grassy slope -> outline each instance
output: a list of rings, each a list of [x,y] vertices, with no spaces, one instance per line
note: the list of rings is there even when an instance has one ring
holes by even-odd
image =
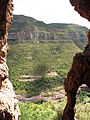
[[[26,97],[27,96],[29,97],[31,96],[40,94],[41,91],[45,91],[52,88],[60,85],[63,84],[64,79],[72,63],[73,56],[78,52],[82,52],[81,51],[75,44],[71,43],[52,44],[33,44],[27,43],[25,44],[14,44],[10,45],[10,50],[8,54],[8,58],[7,61],[9,69],[10,79],[14,86],[14,88],[20,95],[21,90],[25,89],[27,93]],[[42,79],[42,78],[37,80],[33,82],[24,82],[18,81],[22,74],[23,75],[32,75],[34,74],[33,69],[34,63],[35,65],[35,60],[39,61],[39,58],[43,60],[43,57],[45,62],[50,66],[48,72],[52,72],[53,71],[58,73],[59,74],[57,77],[51,78],[46,78]],[[38,58],[36,59],[34,55],[35,55],[35,53]]]

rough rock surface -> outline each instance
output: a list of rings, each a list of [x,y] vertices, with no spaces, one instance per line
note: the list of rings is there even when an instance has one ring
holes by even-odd
[[[13,90],[13,87],[11,83],[8,79],[8,68],[6,64],[6,57],[8,49],[7,40],[8,32],[11,24],[12,18],[12,13],[13,7],[12,0],[0,0],[0,120],[19,120],[20,112],[18,105],[18,102],[15,96],[15,94]]]
[[[64,85],[65,83],[65,90],[67,94],[67,102],[63,115],[62,120],[74,120],[74,109],[76,102],[76,96],[79,86],[83,85],[81,84],[86,84],[90,89],[90,30],[88,33],[88,44],[85,49],[83,53],[79,53],[77,54],[76,55],[73,60],[73,63],[71,69],[68,74],[66,79],[65,80]],[[89,21],[90,19],[90,1],[88,0],[70,0],[71,3],[74,7],[75,5],[75,10],[78,11],[79,14],[84,17],[88,19]]]
[[[74,6],[76,11],[83,17],[89,20],[90,22],[90,1],[88,0],[70,0],[71,4]]]
[[[30,25],[28,29],[27,25],[25,28],[25,26],[21,29],[23,30],[19,30],[15,28],[15,24],[19,25],[18,24],[18,22],[16,22],[14,23],[15,20],[13,20],[13,23],[8,36],[8,39],[13,41],[22,39],[25,40],[29,39],[30,40],[35,40],[33,39],[40,40],[65,40],[70,41],[70,40],[74,41],[75,40],[79,40],[84,41],[86,39],[87,42],[87,35],[86,37],[87,32],[85,32],[85,29],[88,29],[84,27],[79,26],[81,27],[77,26],[79,25],[73,27],[73,24],[70,28],[69,25],[66,26],[69,26],[62,29],[64,30],[59,30],[58,28],[54,28],[57,30],[52,30],[52,29],[48,31],[47,32],[46,28],[42,28],[45,30],[42,30],[36,26],[31,27]],[[27,23],[26,20],[25,23]]]

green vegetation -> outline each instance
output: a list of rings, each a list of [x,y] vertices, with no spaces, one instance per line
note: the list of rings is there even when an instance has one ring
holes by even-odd
[[[21,81],[23,82],[17,80],[16,82],[14,79],[13,83],[14,89],[15,89],[17,94],[21,94],[23,89],[24,90],[26,91],[26,97],[31,97],[32,96],[39,95],[43,90],[43,92],[49,90],[51,90],[55,87],[57,87],[63,84],[64,80],[64,75],[63,78],[59,76],[58,77],[52,78],[44,78],[38,79],[34,81],[30,82],[25,82]]]
[[[34,44],[26,43],[24,44],[10,44],[10,50],[8,56],[7,62],[10,70],[9,71],[10,76],[9,76],[11,81],[13,84],[16,94],[20,94],[25,97],[30,97],[35,95],[39,95],[41,92],[45,92],[47,93],[43,96],[45,97],[54,96],[54,90],[58,92],[58,91],[62,89],[63,88],[57,88],[58,86],[63,85],[64,80],[67,73],[71,66],[73,57],[77,52],[81,52],[81,50],[73,43],[50,44]],[[38,101],[38,103],[29,103],[25,104],[23,103],[19,103],[21,111],[21,115],[20,120],[57,120],[62,116],[66,101],[65,99],[60,99],[60,103],[50,102],[42,102],[41,100],[41,105]],[[90,116],[90,98],[86,97],[89,96],[90,96],[90,94],[85,92],[80,92],[78,95],[76,107],[76,118],[79,120],[89,120]],[[45,76],[48,71],[48,73],[53,72],[57,72],[58,74],[58,76],[52,77],[46,77],[38,78],[34,81],[18,81],[21,79],[25,80],[26,79],[32,79],[32,77],[33,75],[35,79],[35,74],[34,67],[43,63],[44,60],[45,66],[47,63],[47,71],[45,71]],[[48,95],[48,91],[53,91],[49,94]],[[25,75],[28,77],[23,77],[23,75]]]
[[[76,114],[75,115],[78,120],[89,120],[90,118],[90,97],[85,97],[84,95],[82,100],[82,95],[80,99],[80,97],[78,98],[79,100],[77,104],[76,105]],[[81,101],[83,102],[80,102]]]
[[[14,88],[14,91],[15,89],[16,93],[21,94],[23,90],[25,90],[26,96],[29,97],[31,96],[40,94],[40,92],[48,90],[52,90],[50,89],[60,86],[58,85],[62,85],[66,75],[71,66],[73,57],[77,52],[81,52],[81,51],[76,45],[72,43],[50,44],[35,44],[25,43],[23,44],[13,44],[9,45],[10,47],[9,54],[8,52],[8,57],[7,61],[9,69],[9,78],[13,84]],[[51,77],[39,78],[38,79],[34,81],[26,82],[25,80],[25,76],[24,78],[23,75],[27,75],[34,76],[35,74],[35,72],[39,74],[37,75],[45,76],[47,72],[48,73],[55,72],[59,75],[55,77]],[[39,70],[35,71],[35,68],[37,68],[40,67]],[[44,70],[40,72],[40,69],[43,67]],[[24,79],[24,81],[19,81],[20,79]],[[27,77],[26,79],[30,79],[30,77]],[[41,66],[42,64],[43,63],[44,66]]]
[[[21,116],[20,120],[58,120],[58,117],[62,116],[63,111],[65,106],[65,101],[67,100],[60,100],[63,101],[58,104],[54,102],[48,102],[50,101],[44,102],[41,104],[29,103],[25,104],[19,103],[21,111]]]
[[[48,72],[49,68],[50,70],[51,63],[50,65],[50,60],[48,58],[46,51],[43,50],[42,52],[39,47],[39,51],[37,47],[36,47],[33,51],[32,57],[33,61],[33,67],[32,65],[33,69],[34,75],[39,75],[42,77],[40,78],[45,78],[45,76]]]
[[[65,109],[66,99],[61,99],[60,102],[61,103],[51,102],[50,101],[44,102],[41,104],[37,103],[39,104],[33,103],[26,103],[28,104],[19,103],[21,111],[21,115],[20,120],[60,120],[61,117],[63,113],[64,107]],[[80,102],[81,103],[76,104],[76,111],[75,118],[79,120],[89,120],[90,118],[90,98],[86,97],[85,96],[84,101]]]
[[[84,102],[84,101],[87,96],[90,97],[90,92],[83,91],[79,91],[77,100],[77,104],[80,104],[78,103]]]

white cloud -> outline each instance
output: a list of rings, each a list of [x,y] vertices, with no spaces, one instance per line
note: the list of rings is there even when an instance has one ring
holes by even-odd
[[[71,5],[69,1],[70,0],[13,0],[14,2],[15,9],[14,10],[14,14],[22,14],[28,16],[33,17],[38,20],[43,21],[47,23],[73,23],[78,24],[89,27],[90,25],[90,23],[85,19],[81,17],[80,16],[77,12],[75,12],[73,7]]]

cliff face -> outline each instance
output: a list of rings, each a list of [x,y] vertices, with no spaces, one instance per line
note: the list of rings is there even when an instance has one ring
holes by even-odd
[[[84,53],[80,53],[76,54],[76,55],[73,59],[73,63],[71,68],[68,74],[66,79],[65,80],[64,84],[65,86],[65,90],[67,94],[67,102],[63,115],[62,120],[74,120],[74,109],[76,102],[76,96],[79,86],[83,85],[81,84],[86,84],[90,89],[90,30],[88,33],[88,44],[83,52]],[[86,0],[70,0],[71,4],[74,6],[76,11],[78,11],[79,14],[84,17],[88,19],[89,21],[90,19],[90,1]]]
[[[45,40],[52,40],[48,42],[52,42],[53,42],[54,39],[54,42],[60,41],[73,42],[79,47],[81,47],[82,50],[86,45],[88,41],[87,38],[88,29],[86,27],[78,26],[80,25],[68,24],[62,24],[58,23],[46,24],[44,22],[38,21],[33,18],[20,15],[14,15],[14,18],[12,23],[11,28],[9,32],[8,41],[10,43],[15,43],[15,42],[19,43],[19,41],[23,41],[25,42],[29,41],[30,42],[37,40],[38,40],[39,43],[42,39],[42,43],[44,39]],[[47,42],[49,41],[45,41]]]
[[[13,32],[13,30],[10,34],[9,32],[9,36],[8,39],[13,39],[11,40],[16,39],[32,39],[47,40],[54,40],[65,39],[69,39],[67,37],[67,33],[65,31],[61,31],[57,30],[58,31],[53,31],[49,32],[45,30],[43,31],[42,29],[42,32],[39,28],[35,27],[30,27],[32,28],[26,28],[23,30],[19,32]]]
[[[58,29],[54,31],[50,31],[42,30],[42,31],[36,27],[32,27],[32,28],[27,29],[29,28],[27,28],[19,32],[18,31],[16,32],[12,30],[13,31],[9,33],[8,39],[12,39],[10,40],[17,39],[38,39],[43,40],[41,39],[46,40],[58,40],[63,39],[67,40],[65,39],[73,40],[78,39],[82,39],[82,41],[85,39],[87,39],[86,35],[87,31],[87,30],[86,28],[86,32],[82,26],[82,30],[83,30],[85,34],[84,35],[81,31],[81,35],[79,32],[78,34],[78,31],[72,31],[75,29],[71,28],[68,28],[72,30],[71,32],[70,32],[66,30],[58,30]],[[79,31],[80,32],[80,29]]]
[[[0,3],[0,120],[18,120],[20,115],[20,113],[19,108],[17,103],[18,103],[17,99],[15,98],[15,94],[13,90],[13,87],[11,83],[8,78],[8,68],[6,64],[6,57],[8,49],[7,40],[8,32],[11,24],[12,18],[12,11],[13,9],[12,0],[1,0]]]

